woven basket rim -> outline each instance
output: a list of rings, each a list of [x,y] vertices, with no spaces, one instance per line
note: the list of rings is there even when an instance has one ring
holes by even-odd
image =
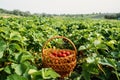
[[[53,39],[60,38],[67,40],[73,47],[75,52],[75,54],[77,54],[77,50],[75,44],[69,39],[63,36],[55,36],[51,38],[46,41],[42,48],[42,53],[43,55],[46,45],[47,47],[48,42],[52,41]],[[52,48],[48,48],[46,49],[50,49]],[[69,49],[67,50],[72,50],[70,49]]]

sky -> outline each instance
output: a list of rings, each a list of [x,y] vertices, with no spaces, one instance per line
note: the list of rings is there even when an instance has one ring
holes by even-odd
[[[120,0],[0,0],[0,8],[6,9],[9,10],[13,10],[17,9],[23,11],[30,11],[32,13],[40,13],[55,14],[82,14],[97,13],[101,12],[102,13],[116,13],[120,12]]]

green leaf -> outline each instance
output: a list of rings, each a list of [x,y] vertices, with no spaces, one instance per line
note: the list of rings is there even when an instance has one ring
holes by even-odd
[[[107,49],[107,46],[104,44],[100,44],[95,47],[98,49]]]
[[[10,35],[10,40],[15,40],[20,41],[22,37],[19,33],[20,32],[12,31]]]
[[[27,68],[32,69],[36,69],[38,68],[34,65],[31,65],[31,62],[27,61],[23,62],[23,63]]]
[[[14,43],[11,43],[9,46],[10,50],[15,51],[16,50],[20,51],[21,49],[21,48],[18,44]]]
[[[34,80],[43,80],[42,73],[41,69],[40,71],[35,72],[31,74],[31,78]]]
[[[35,69],[30,69],[29,68],[28,73],[31,77],[33,80],[38,80],[42,79],[42,74],[41,70],[39,71],[38,71]]]
[[[0,32],[3,32],[7,34],[9,32],[10,28],[8,27],[0,27]]]
[[[89,71],[88,64],[87,65],[86,63],[82,65],[82,70],[83,68],[82,73],[82,74],[85,80],[90,80],[90,75]]]
[[[34,69],[30,69],[28,72],[28,74],[32,75],[34,73],[38,71]]]
[[[5,50],[6,48],[6,44],[1,38],[0,41],[0,58],[2,58]]]
[[[119,70],[120,72],[120,61],[118,62],[117,63],[117,70]]]
[[[114,68],[115,70],[117,65],[116,66],[116,62],[115,59],[104,58],[102,59],[100,60],[102,61],[99,61],[100,64],[109,66]]]
[[[28,75],[29,73],[33,79],[34,80],[48,79],[54,79],[58,77],[59,77],[61,76],[57,73],[51,68],[42,68],[42,69],[38,71],[35,69],[31,69],[28,71]]]
[[[14,64],[13,62],[12,67],[14,69],[16,74],[21,75],[24,73],[27,67],[23,64]]]
[[[23,71],[22,72],[22,67],[19,63],[15,68],[15,70],[16,74],[21,75],[22,75]]]
[[[14,54],[15,60],[16,62],[20,63],[21,58],[23,54],[20,52],[21,53],[16,53]]]
[[[81,80],[82,76],[82,74],[80,74],[75,71],[71,73],[70,78],[72,80]]]
[[[14,69],[15,69],[18,64],[12,63],[11,67]]]
[[[51,68],[43,68],[42,71],[43,78],[45,79],[56,78],[61,76],[57,73]]]
[[[0,68],[0,71],[4,70],[4,68]]]
[[[85,50],[87,48],[83,45],[81,46],[80,46],[78,50],[80,51],[81,50]]]
[[[91,80],[90,77],[90,73],[86,71],[82,71],[83,76],[85,80]]]
[[[99,70],[97,65],[98,63],[97,64],[93,58],[92,59],[92,60],[90,58],[87,60],[91,60],[91,61],[88,62],[90,63],[85,62],[84,64],[83,62],[82,69],[82,74],[85,80],[90,80],[91,75],[93,74],[97,75],[96,74],[98,75],[99,74]]]
[[[112,57],[116,58],[120,58],[120,52],[114,52],[116,51],[109,53],[113,56]]]
[[[36,69],[38,68],[34,65],[31,65],[31,63],[27,61],[23,62],[25,63],[21,63],[23,64],[27,67],[26,68],[22,76],[23,76],[29,79],[30,80],[32,78],[29,76],[32,76],[28,73],[30,69],[38,70]]]
[[[115,49],[114,44],[118,41],[114,40],[112,40],[108,42],[107,41],[107,45],[111,47],[113,49]]]
[[[31,80],[31,78],[29,74],[28,73],[28,72],[30,68],[28,66],[27,68],[23,74],[22,76],[28,78],[26,79]]]
[[[101,40],[96,40],[93,42],[95,46],[96,46],[100,44],[101,44]]]
[[[94,63],[95,62],[95,58],[93,57],[89,57],[87,58],[86,59],[87,63]]]
[[[96,64],[89,64],[88,68],[89,72],[89,73],[94,74],[99,74],[99,70]]]
[[[27,60],[33,61],[34,59],[34,57],[30,54],[23,54],[21,58],[20,62],[23,62]]]
[[[23,77],[16,74],[11,74],[13,75],[8,76],[6,80],[27,80],[27,79]]]
[[[10,66],[6,66],[4,69],[5,72],[9,74],[11,74],[11,70]]]

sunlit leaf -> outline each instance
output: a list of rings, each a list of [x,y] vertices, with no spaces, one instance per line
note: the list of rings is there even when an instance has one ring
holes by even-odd
[[[28,74],[32,75],[34,73],[38,71],[34,69],[30,69],[28,72]]]
[[[61,76],[57,73],[51,68],[43,68],[42,71],[43,75],[42,73],[44,79],[55,78],[59,77]]]
[[[96,47],[97,45],[101,44],[101,41],[100,40],[96,40],[93,42]]]
[[[16,74],[21,75],[25,72],[26,68],[27,67],[23,64],[12,64],[12,68],[14,69]]]
[[[78,50],[85,50],[87,48],[84,46],[80,46]]]
[[[10,66],[6,66],[4,69],[5,72],[9,74],[11,74],[11,70]]]
[[[10,38],[11,40],[15,40],[20,41],[22,37],[21,36],[19,32],[13,31],[12,33],[11,31]]]
[[[102,61],[99,61],[100,64],[112,67],[115,69],[116,69],[116,65],[117,67],[115,59],[104,58],[102,59],[100,60]]]
[[[116,41],[117,40],[112,40],[108,42],[107,41],[107,45],[111,47],[113,49],[115,49],[114,43],[115,45]]]
[[[1,38],[0,40],[0,58],[2,58],[7,45],[6,44]]]

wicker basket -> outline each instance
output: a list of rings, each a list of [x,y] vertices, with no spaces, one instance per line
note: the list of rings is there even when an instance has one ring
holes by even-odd
[[[76,57],[77,51],[75,46],[71,40],[65,37],[61,36],[57,36],[53,37],[47,40],[42,49],[42,62],[44,67],[50,67],[55,70],[58,74],[60,74],[62,78],[68,76],[73,70],[76,65]],[[51,48],[45,49],[45,48],[48,43],[49,42],[53,40],[53,39],[57,39],[55,38],[61,38],[68,41],[72,46],[73,46],[74,50],[66,49],[57,49]],[[63,57],[52,57],[48,56],[52,53],[50,52],[55,52],[53,51],[58,52],[62,50],[67,51],[69,51],[71,54],[69,56]]]

